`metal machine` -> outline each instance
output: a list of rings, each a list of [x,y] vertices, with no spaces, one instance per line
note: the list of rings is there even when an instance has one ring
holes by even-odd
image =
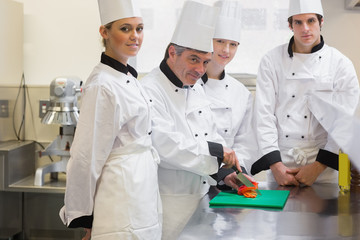
[[[42,156],[48,155],[49,156],[59,156],[60,160],[41,167],[37,168],[35,175],[34,185],[40,186],[44,185],[44,178],[46,174],[50,173],[52,179],[57,179],[57,174],[60,172],[66,172],[66,166],[71,154],[69,151],[72,143],[75,130],[79,115],[79,111],[77,107],[78,97],[81,90],[82,81],[76,77],[57,77],[51,82],[50,89],[50,104],[45,115],[42,119],[42,124],[57,124],[61,125],[59,134],[55,140],[47,146],[45,150],[41,152]]]

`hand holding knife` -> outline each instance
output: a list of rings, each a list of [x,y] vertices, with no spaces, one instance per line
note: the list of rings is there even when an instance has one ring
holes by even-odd
[[[222,167],[228,168],[232,167],[236,169],[241,172],[241,168],[235,152],[235,151],[231,149],[224,146],[223,147],[223,151],[224,157],[223,155],[223,160],[222,162],[226,165]]]

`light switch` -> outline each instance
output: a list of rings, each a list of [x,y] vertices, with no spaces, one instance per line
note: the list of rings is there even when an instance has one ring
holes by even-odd
[[[49,100],[39,100],[39,117],[42,118],[44,117],[46,113],[49,106],[50,102]]]
[[[5,118],[9,117],[9,111],[8,100],[0,100],[0,117]]]

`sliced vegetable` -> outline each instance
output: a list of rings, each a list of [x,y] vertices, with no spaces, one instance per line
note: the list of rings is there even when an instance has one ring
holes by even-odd
[[[257,196],[257,192],[254,190],[258,189],[258,183],[256,182],[252,182],[254,186],[255,187],[248,187],[244,185],[240,186],[238,190],[238,195],[243,195],[244,197],[251,198],[256,198]]]

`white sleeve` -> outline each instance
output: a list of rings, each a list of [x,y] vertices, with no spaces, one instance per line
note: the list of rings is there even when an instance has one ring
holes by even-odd
[[[63,211],[64,216],[61,216],[65,224],[69,225],[73,219],[83,216],[92,215],[93,211],[94,197],[96,185],[103,168],[112,149],[116,136],[120,129],[119,117],[120,115],[118,106],[115,96],[109,91],[100,86],[94,86],[84,89],[80,114],[73,143],[71,147],[71,157],[67,166],[67,183],[65,197],[65,211]]]
[[[276,96],[278,93],[277,78],[272,65],[271,60],[267,55],[261,61],[259,68],[257,79],[256,87],[255,110],[255,124],[260,153],[262,156],[279,149],[278,144],[278,139],[277,120],[275,114],[276,100]]]
[[[336,59],[339,62],[333,66],[336,71],[334,77],[334,92],[330,101],[339,106],[348,114],[353,115],[355,111],[358,104],[359,98],[359,84],[355,69],[351,61],[347,57],[343,56],[338,60]],[[331,137],[328,137],[328,141],[323,149],[338,154],[339,147]]]

